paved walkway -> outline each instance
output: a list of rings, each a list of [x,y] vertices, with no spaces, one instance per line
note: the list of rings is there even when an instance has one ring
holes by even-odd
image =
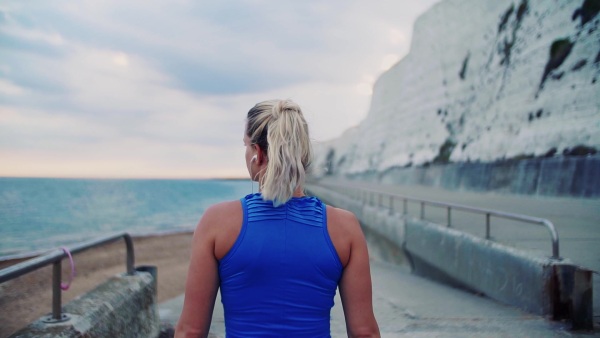
[[[500,304],[492,300],[469,293],[418,277],[399,267],[379,262],[372,262],[372,269],[375,313],[383,337],[569,337],[574,335],[567,330],[564,324],[549,321],[541,317],[532,315],[518,309]],[[175,325],[182,309],[183,295],[158,305],[161,321]],[[332,311],[331,330],[333,337],[346,337],[345,323],[339,297],[336,296],[335,305]],[[222,306],[218,297],[214,312],[211,330],[211,337],[224,337],[224,326]]]
[[[565,324],[551,321],[467,292],[430,281],[412,274],[405,268],[374,261],[372,265],[375,311],[383,337],[539,337],[600,336],[600,333],[575,333],[567,331]],[[523,214],[549,219],[556,227],[559,232],[561,256],[595,271],[600,271],[600,200],[534,197],[488,193],[452,192],[434,188],[410,186],[395,186],[352,183],[363,187],[410,196]],[[492,236],[495,240],[548,256],[552,253],[547,230],[542,227],[505,221],[492,220]],[[175,325],[181,311],[183,295],[158,305],[161,321]],[[481,236],[484,228],[482,216],[476,221],[470,216],[457,213],[452,214],[452,226]],[[338,297],[332,312],[332,337],[346,337],[343,314]],[[220,300],[217,300],[211,331],[214,337],[224,337],[223,316]],[[594,306],[595,322],[598,323],[600,299],[600,275],[594,274]],[[445,210],[427,210],[426,219],[445,221]],[[417,206],[413,211],[418,214]]]

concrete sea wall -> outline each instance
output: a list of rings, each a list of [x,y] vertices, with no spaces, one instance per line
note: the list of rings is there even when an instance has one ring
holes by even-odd
[[[600,197],[600,156],[579,156],[573,157],[539,158],[483,163],[472,162],[441,164],[434,164],[426,166],[416,167],[393,168],[382,172],[372,172],[350,175],[346,176],[352,179],[373,182],[403,185],[422,185],[443,188],[449,190],[482,191],[491,191],[503,193],[548,196],[586,198],[595,198]]]

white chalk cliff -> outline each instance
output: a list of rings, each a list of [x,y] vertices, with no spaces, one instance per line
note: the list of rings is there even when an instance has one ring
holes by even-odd
[[[600,29],[599,0],[445,0],[435,5],[417,20],[409,54],[379,78],[374,86],[371,105],[367,116],[361,124],[334,140],[316,144],[314,171],[317,176],[329,172],[337,175],[382,172],[392,168],[431,163],[474,161],[486,162],[528,156],[559,156],[580,145],[587,149],[600,149]]]

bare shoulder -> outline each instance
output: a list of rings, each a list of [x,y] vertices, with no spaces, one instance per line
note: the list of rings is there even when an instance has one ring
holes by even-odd
[[[227,201],[214,204],[207,208],[203,215],[210,217],[221,216],[226,215],[233,212],[242,212],[241,204],[239,200],[233,200],[231,201]]]
[[[346,267],[349,261],[353,246],[362,241],[364,238],[359,222],[355,215],[351,212],[344,209],[332,207],[328,205],[327,208],[327,224],[328,232],[339,257],[341,263],[344,268]]]
[[[361,232],[360,224],[356,216],[351,212],[347,210],[327,205],[327,215],[328,227],[341,228],[338,230],[342,230],[345,232],[355,233],[357,231]]]
[[[199,223],[197,228],[202,228],[206,231],[221,229],[230,225],[236,225],[241,221],[243,212],[240,201],[238,199],[233,201],[228,201],[222,202],[212,205],[205,210]]]
[[[213,252],[216,259],[221,259],[232,247],[240,232],[243,220],[243,212],[240,200],[235,200],[220,203],[210,206],[204,213],[199,223],[197,232],[209,239],[213,241],[214,245]]]

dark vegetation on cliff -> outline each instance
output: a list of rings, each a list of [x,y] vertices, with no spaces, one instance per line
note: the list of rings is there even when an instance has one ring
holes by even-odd
[[[579,17],[581,20],[581,26],[584,26],[588,22],[592,20],[600,11],[600,0],[585,0],[580,8],[573,13],[572,20],[576,20]]]
[[[576,40],[572,41],[567,37],[555,40],[550,47],[549,58],[545,67],[540,84],[539,85],[538,92],[543,89],[545,83],[551,73],[562,65],[569,55],[576,43]],[[572,16],[573,21],[580,18],[580,25],[578,35],[584,30],[584,26],[595,18],[600,11],[600,0],[585,0],[580,8],[575,11]],[[571,71],[577,71],[584,67],[587,63],[587,60],[583,59],[577,62],[572,68]],[[560,80],[564,74],[564,72],[560,72],[550,76],[556,80]],[[588,34],[592,33],[597,29],[598,22],[596,21],[594,25],[588,29]],[[600,60],[600,50],[594,62],[596,65]],[[595,83],[595,79],[593,79],[591,83]]]
[[[448,138],[442,145],[439,150],[439,152],[437,156],[433,159],[433,163],[438,164],[450,163],[449,162],[450,156],[456,145],[456,143],[450,139]]]
[[[554,41],[550,48],[549,58],[544,70],[542,78],[539,86],[539,90],[543,89],[544,84],[549,74],[554,70],[561,66],[566,59],[569,55],[574,45],[575,44],[568,39],[570,38],[562,38]],[[563,74],[559,73],[555,79],[560,79]]]
[[[466,74],[470,53],[467,53],[467,54],[464,60],[460,71],[459,74],[460,79],[463,80],[466,78]]]
[[[509,37],[505,37],[502,43],[498,47],[498,51],[501,57],[500,65],[508,66],[510,63],[511,53],[517,39],[517,33],[521,27],[523,19],[529,8],[527,0],[522,0],[517,9],[515,15],[515,20],[512,26],[513,28]],[[511,5],[507,11],[502,16],[498,28],[498,36],[505,30],[509,23],[511,16],[515,12],[514,5]]]

